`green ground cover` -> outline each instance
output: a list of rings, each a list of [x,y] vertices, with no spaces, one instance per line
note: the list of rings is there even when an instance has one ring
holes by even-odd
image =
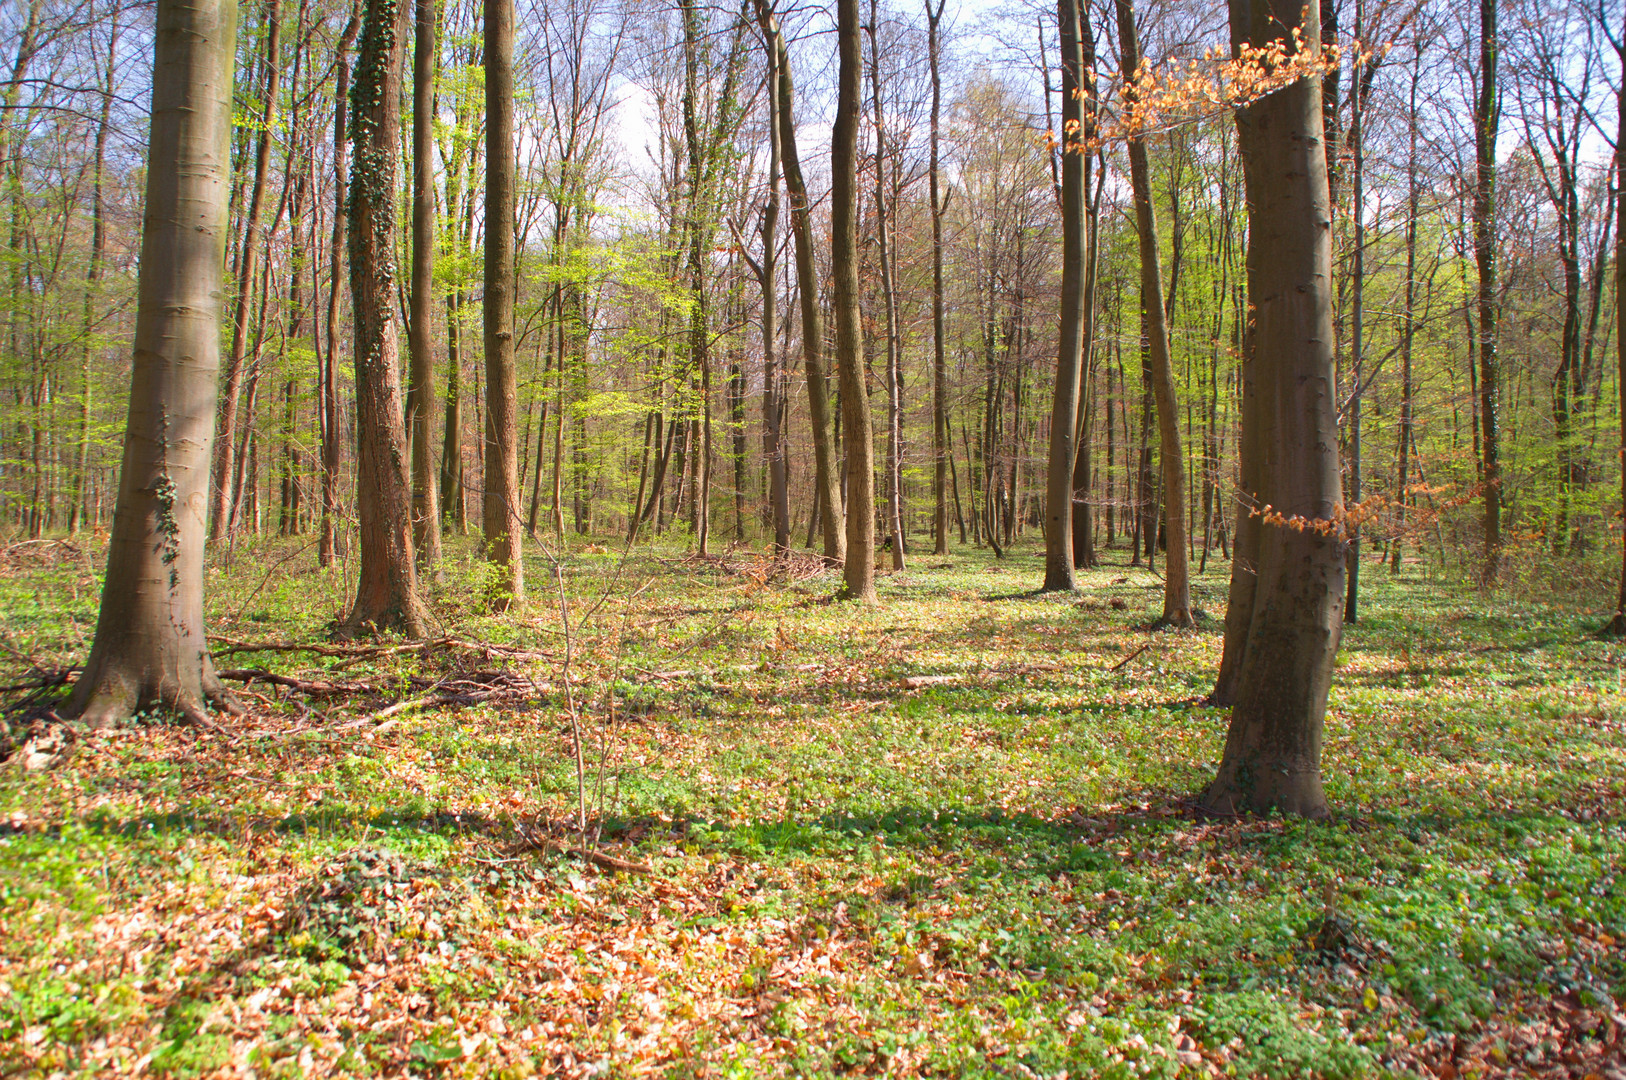
[[[456,549],[435,609],[446,636],[521,650],[414,649],[367,657],[240,651],[220,663],[366,687],[328,696],[252,683],[229,739],[157,719],[80,740],[54,768],[0,767],[0,1073],[49,1075],[798,1076],[1612,1076],[1626,1031],[1626,886],[1620,881],[1626,772],[1626,646],[1590,639],[1594,618],[1568,607],[1510,600],[1370,571],[1363,623],[1346,633],[1329,714],[1325,772],[1335,817],[1326,822],[1201,818],[1188,803],[1218,763],[1226,716],[1199,705],[1219,660],[1220,566],[1195,583],[1209,623],[1196,633],[1147,633],[1160,607],[1159,578],[1118,564],[1086,574],[1078,596],[1038,596],[1039,554],[916,556],[909,571],[882,576],[876,609],[828,602],[835,578],[803,571],[778,581],[748,555],[709,561],[583,548],[553,565],[533,554],[530,605],[518,618],[479,615],[482,573],[470,550]],[[209,576],[211,629],[234,641],[317,643],[342,604],[345,573],[314,568],[314,550],[285,542],[245,551]],[[82,659],[94,625],[97,556],[44,544],[13,556],[0,577],[0,625],[10,681]],[[652,872],[622,872],[569,855],[578,800],[574,709],[598,849]],[[507,694],[465,707],[380,711],[440,687],[497,679]]]

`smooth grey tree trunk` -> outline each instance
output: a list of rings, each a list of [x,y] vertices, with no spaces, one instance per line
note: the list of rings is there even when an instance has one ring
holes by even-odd
[[[1251,526],[1246,547],[1239,536],[1227,621],[1226,653],[1234,672],[1234,700],[1224,756],[1202,803],[1215,814],[1275,811],[1314,817],[1328,812],[1320,772],[1326,702],[1341,631],[1344,576],[1343,503],[1338,455],[1332,325],[1330,207],[1319,78],[1308,76],[1236,111],[1249,217],[1248,278],[1252,326],[1245,353],[1241,476],[1249,506],[1242,516]],[[1233,56],[1246,44],[1263,49],[1300,29],[1303,41],[1319,42],[1318,9],[1289,0],[1233,0],[1230,9]]]
[[[339,555],[339,506],[340,432],[337,366],[337,346],[341,271],[345,252],[348,197],[348,102],[351,73],[350,53],[361,25],[358,17],[352,13],[336,47],[336,86],[333,149],[334,213],[329,250],[329,286],[326,315],[327,334],[320,369],[321,516],[318,552],[318,566],[329,567]]]
[[[406,430],[410,441],[414,538],[419,567],[440,578],[441,534],[434,447],[436,401],[433,338],[435,227],[436,214],[433,169],[433,120],[435,111],[436,21],[435,0],[417,0],[414,34],[414,90],[412,220],[409,344],[411,378],[408,389]]]
[[[1483,580],[1488,584],[1497,578],[1501,557],[1500,389],[1497,351],[1499,335],[1496,252],[1496,148],[1500,116],[1497,70],[1498,55],[1497,0],[1480,0],[1480,60],[1474,110],[1476,172],[1472,203],[1474,255],[1478,274],[1477,324],[1483,499]]]
[[[492,597],[492,609],[502,611],[524,602],[521,501],[517,455],[518,431],[517,391],[514,354],[515,200],[516,153],[514,134],[514,0],[485,0],[484,55],[486,121],[486,188],[485,199],[484,326],[486,377],[485,459],[482,523],[488,559],[502,572]]]
[[[1620,495],[1622,519],[1626,523],[1626,183],[1618,179],[1626,176],[1626,31],[1606,29],[1623,73],[1617,88],[1617,138],[1615,144],[1615,172],[1623,192],[1616,199],[1615,278],[1617,332],[1616,341],[1618,363],[1617,388],[1619,399],[1619,435]],[[1626,638],[1626,530],[1623,530],[1620,584],[1614,616],[1604,629],[1605,634]]]
[[[1195,625],[1191,608],[1189,580],[1188,517],[1184,455],[1179,432],[1178,402],[1171,361],[1167,313],[1162,282],[1157,217],[1152,199],[1149,161],[1144,138],[1133,135],[1127,140],[1140,258],[1140,280],[1144,324],[1159,433],[1166,541],[1164,576],[1164,608],[1159,625],[1187,628]],[[1123,70],[1138,71],[1141,63],[1136,25],[1131,0],[1115,0]],[[1150,514],[1147,519],[1155,550],[1156,518]],[[1134,102],[1134,89],[1126,87],[1125,99]]]
[[[217,405],[221,304],[231,171],[230,148],[237,10],[233,0],[160,1],[156,13],[151,134],[147,172],[132,378],[117,502],[95,643],[65,712],[93,726],[106,725],[156,703],[207,726],[206,704],[236,709],[215,673],[207,651],[203,604],[204,569],[212,444]]]
[[[238,261],[231,347],[221,399],[219,429],[215,447],[215,471],[212,510],[209,525],[209,540],[218,540],[229,529],[236,485],[234,479],[234,442],[237,425],[238,399],[242,385],[251,295],[261,247],[259,228],[260,211],[268,183],[271,146],[280,85],[280,0],[267,0],[266,15],[265,95],[261,108],[254,175]]]
[[[1083,60],[1080,28],[1084,17],[1079,0],[1057,0],[1062,80],[1061,180],[1060,185],[1063,242],[1057,372],[1054,387],[1047,472],[1044,591],[1071,591],[1076,587],[1073,545],[1074,473],[1079,433],[1078,419],[1084,358],[1083,349],[1086,256],[1084,166],[1089,149],[1083,142],[1082,114]]]
[[[927,0],[929,62],[932,91],[930,116],[929,195],[931,206],[932,236],[933,410],[934,554],[943,555],[948,552],[948,475],[953,460],[947,413],[947,371],[945,351],[945,309],[943,279],[943,202],[940,192],[940,114],[941,110],[940,25],[946,0],[940,0],[934,10]],[[965,529],[961,520],[962,544]]]
[[[834,343],[841,403],[847,496],[845,560],[843,597],[865,603],[875,603],[874,447],[869,404],[862,363],[863,333],[860,316],[856,234],[856,138],[860,118],[862,65],[858,0],[837,0],[838,85],[837,106],[832,132],[831,159],[832,303],[835,328]]]
[[[888,399],[886,478],[887,503],[884,527],[891,537],[893,570],[906,569],[906,544],[903,522],[903,494],[902,475],[903,441],[901,348],[892,233],[887,224],[888,203],[885,176],[888,157],[883,109],[882,83],[878,41],[879,0],[871,0],[870,19],[867,29],[871,47],[871,70],[873,117],[876,142],[875,161],[875,220],[881,273],[887,352],[886,380]]]
[[[831,431],[831,416],[823,351],[823,321],[820,311],[811,208],[801,169],[794,122],[794,86],[786,43],[769,0],[755,0],[758,20],[776,55],[775,67],[778,78],[778,120],[781,132],[782,167],[790,209],[800,304],[803,361],[808,391],[811,432],[815,462],[815,484],[825,563],[833,566],[846,562],[846,542]]]

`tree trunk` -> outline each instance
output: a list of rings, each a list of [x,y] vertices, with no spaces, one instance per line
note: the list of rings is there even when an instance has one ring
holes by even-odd
[[[1081,25],[1085,17],[1079,0],[1058,0],[1061,73],[1061,178],[1060,191],[1063,241],[1058,364],[1052,406],[1046,493],[1045,568],[1043,591],[1071,591],[1077,586],[1074,571],[1074,474],[1078,454],[1080,389],[1083,377],[1084,347],[1086,246],[1084,167],[1090,148],[1083,143],[1082,111],[1084,59],[1081,44]]]
[[[434,0],[416,0],[413,71],[413,126],[412,249],[409,338],[411,376],[408,389],[406,428],[411,448],[412,497],[415,550],[420,566],[439,580],[441,551],[440,521],[433,444],[435,425],[435,369],[432,339],[436,207],[433,183],[433,132],[437,30]]]
[[[1159,625],[1187,628],[1195,625],[1190,602],[1185,461],[1179,431],[1177,392],[1174,381],[1162,281],[1157,218],[1152,198],[1150,170],[1144,137],[1132,133],[1128,145],[1139,248],[1141,295],[1159,432],[1166,539],[1164,609]],[[1141,63],[1132,0],[1115,0],[1123,71],[1139,71]],[[1125,89],[1126,102],[1132,113],[1138,102],[1132,85]],[[1155,547],[1155,515],[1148,518]]]
[[[1500,117],[1497,74],[1497,0],[1480,0],[1481,57],[1474,110],[1476,175],[1473,197],[1473,244],[1478,277],[1477,303],[1480,416],[1484,510],[1484,541],[1482,579],[1488,584],[1497,578],[1501,555],[1500,395],[1497,350],[1499,336],[1496,255],[1496,146]]]
[[[206,725],[206,703],[236,709],[214,671],[207,651],[203,599],[207,499],[219,361],[220,288],[228,223],[236,4],[219,0],[160,1],[156,15],[151,136],[147,177],[132,379],[117,503],[95,643],[65,712],[98,728],[157,703]]]
[[[1096,567],[1099,561],[1095,545],[1096,528],[1093,503],[1094,471],[1092,444],[1094,429],[1094,384],[1095,302],[1099,277],[1099,231],[1100,203],[1105,184],[1098,180],[1092,196],[1090,158],[1086,153],[1083,170],[1084,195],[1088,205],[1086,216],[1087,243],[1083,306],[1081,396],[1077,443],[1072,473],[1073,500],[1072,513],[1073,564],[1076,570]],[[1095,60],[1093,30],[1085,18],[1080,25],[1086,80],[1083,128],[1087,135],[1095,131],[1095,82],[1091,73]]]
[[[1227,616],[1226,653],[1235,651],[1234,702],[1223,760],[1202,801],[1214,813],[1277,811],[1319,817],[1327,813],[1320,768],[1325,710],[1342,623],[1343,578],[1342,495],[1338,460],[1331,299],[1330,207],[1318,77],[1301,76],[1296,82],[1236,111],[1249,217],[1248,282],[1253,328],[1245,351],[1242,481],[1260,517],[1249,516],[1247,547],[1239,536]],[[1319,42],[1318,10],[1289,0],[1235,0],[1230,9],[1233,57],[1246,45],[1268,49],[1276,40],[1291,53],[1295,28],[1307,42]]]
[[[395,208],[404,45],[413,9],[398,0],[367,0],[357,58],[349,212],[349,256],[355,339],[357,458],[357,511],[360,547],[360,574],[353,606],[338,632],[345,637],[397,628],[411,638],[422,638],[427,630],[427,616],[417,591],[397,334],[395,323]]]
[[[255,279],[260,247],[259,218],[269,176],[269,160],[280,85],[280,0],[267,0],[266,13],[265,95],[260,114],[254,178],[243,228],[243,239],[238,261],[231,347],[222,395],[219,430],[215,445],[214,505],[209,524],[209,540],[218,540],[228,528],[233,499],[234,453],[238,399],[244,374],[243,366],[252,287]]]
[[[69,512],[68,533],[75,537],[86,516],[88,491],[90,486],[89,467],[90,427],[92,399],[92,360],[94,353],[94,312],[106,248],[104,180],[106,150],[115,85],[120,25],[115,17],[110,30],[107,67],[98,69],[106,81],[99,89],[101,93],[100,113],[94,141],[91,202],[92,224],[91,247],[85,280],[85,291],[82,318],[83,348],[82,352],[79,424],[74,475],[74,492]]]
[[[879,21],[878,0],[871,0],[870,19],[867,29],[870,38],[873,115],[876,142],[875,159],[875,215],[886,331],[888,414],[886,473],[887,519],[884,525],[891,538],[893,570],[903,570],[906,566],[906,546],[903,523],[902,498],[902,392],[901,347],[898,329],[897,293],[894,274],[892,242],[887,223],[887,195],[885,179],[887,154],[877,29]]]
[[[951,466],[952,450],[947,413],[947,370],[945,354],[945,310],[943,280],[943,200],[940,193],[940,136],[941,80],[939,60],[941,20],[946,0],[938,0],[935,11],[927,1],[929,63],[932,89],[930,120],[929,197],[931,203],[933,292],[932,297],[933,349],[933,425],[934,554],[945,555],[948,549],[948,474]],[[964,544],[964,527],[962,519],[961,531]]]
[[[868,396],[862,364],[863,348],[859,303],[858,256],[856,246],[856,139],[860,115],[862,62],[857,0],[837,0],[838,98],[832,133],[831,162],[832,300],[847,486],[844,597],[865,603],[875,603],[874,562],[875,538],[873,440]]]
[[[514,0],[484,0],[484,56],[486,123],[486,157],[484,299],[483,311],[486,376],[485,461],[482,524],[488,559],[502,572],[491,601],[494,610],[503,611],[524,601],[524,587],[520,488],[517,463],[518,419],[514,343],[516,149],[514,139]]]
[[[340,449],[339,399],[337,380],[337,332],[339,313],[340,281],[345,248],[348,193],[348,106],[351,72],[350,52],[359,31],[359,20],[353,12],[336,47],[336,69],[334,136],[334,215],[329,251],[329,290],[326,317],[327,335],[320,371],[319,413],[321,448],[321,519],[318,553],[319,566],[329,567],[339,555],[338,532]]]
[[[810,202],[802,175],[795,134],[794,89],[787,47],[769,0],[755,0],[758,20],[776,55],[782,163],[790,208],[801,311],[803,359],[809,399],[809,414],[815,461],[815,488],[820,509],[824,559],[831,566],[845,563],[846,541],[832,445],[830,410],[823,357],[823,329],[814,252]]]
[[[1617,637],[1626,636],[1626,32],[1619,37],[1609,37],[1618,57],[1623,76],[1617,88],[1617,138],[1615,142],[1615,170],[1620,192],[1616,198],[1615,263],[1617,377],[1619,437],[1620,495],[1623,526],[1621,578],[1614,616],[1604,629],[1604,633]]]
[[[1406,530],[1410,465],[1408,457],[1413,435],[1413,349],[1415,333],[1416,283],[1416,263],[1421,194],[1418,171],[1418,97],[1422,48],[1420,42],[1415,54],[1411,76],[1408,117],[1407,192],[1407,213],[1405,227],[1406,262],[1401,333],[1401,397],[1397,452],[1397,479],[1394,499],[1395,521],[1389,555],[1391,575],[1399,575]]]
[[[767,96],[769,150],[768,190],[760,228],[763,254],[757,270],[762,292],[761,324],[764,372],[763,391],[764,453],[769,475],[769,498],[774,534],[774,556],[781,559],[789,554],[791,528],[789,502],[788,465],[783,427],[784,405],[776,347],[777,323],[777,254],[781,167],[781,137],[778,121],[779,95],[771,91]],[[777,53],[770,49],[767,57],[770,87],[778,86]]]

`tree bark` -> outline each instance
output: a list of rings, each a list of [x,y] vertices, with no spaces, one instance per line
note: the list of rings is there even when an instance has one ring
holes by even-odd
[[[1417,247],[1421,197],[1418,164],[1418,94],[1421,77],[1420,64],[1422,50],[1420,42],[1415,51],[1411,75],[1408,116],[1407,187],[1407,213],[1405,227],[1406,262],[1401,333],[1401,398],[1397,450],[1397,479],[1395,493],[1395,522],[1389,554],[1391,575],[1399,576],[1407,524],[1408,490],[1410,470],[1409,451],[1413,436],[1413,350],[1415,334]]]
[[[266,10],[265,95],[260,114],[254,176],[238,261],[231,347],[221,399],[219,430],[215,446],[215,466],[213,508],[209,523],[209,540],[218,540],[229,527],[234,495],[234,445],[238,400],[244,375],[243,367],[252,287],[255,279],[261,241],[259,230],[260,209],[267,189],[272,136],[280,86],[280,0],[268,0]]]
[[[901,346],[898,329],[897,294],[891,236],[887,224],[887,195],[885,178],[887,158],[878,36],[879,13],[877,0],[871,0],[868,34],[870,39],[873,115],[876,142],[875,157],[875,215],[886,329],[888,414],[886,471],[887,515],[885,526],[891,537],[892,563],[894,571],[906,569],[906,544],[903,522],[902,459],[903,455]]]
[[[120,24],[115,16],[110,30],[107,65],[97,71],[106,81],[100,87],[101,101],[94,145],[92,171],[92,230],[90,254],[86,274],[82,326],[84,341],[81,362],[80,412],[74,476],[74,491],[68,526],[69,536],[75,536],[87,515],[87,493],[90,486],[89,467],[90,428],[92,401],[92,360],[94,353],[94,312],[106,248],[104,181],[106,151],[116,79]]]
[[[945,309],[943,279],[943,200],[940,193],[940,115],[941,109],[940,26],[946,0],[938,0],[935,10],[927,0],[929,66],[932,89],[930,120],[929,183],[932,229],[933,413],[934,554],[943,555],[948,552],[948,486],[952,449],[947,413],[947,371],[945,351]]]
[[[360,551],[360,575],[353,607],[338,631],[344,637],[397,628],[410,638],[422,638],[427,632],[427,616],[417,591],[395,310],[395,208],[404,45],[413,10],[402,0],[366,0],[352,99],[353,158],[349,207],[349,256],[355,339],[357,458],[357,511]]]
[[[411,449],[414,543],[420,567],[440,579],[441,529],[433,444],[436,405],[433,339],[433,277],[436,236],[432,157],[437,29],[435,0],[417,0],[414,36],[412,239],[409,339],[411,377],[408,389],[406,427]]]
[[[1610,31],[1606,30],[1619,60],[1622,76],[1617,88],[1617,138],[1615,142],[1615,169],[1618,192],[1616,200],[1615,263],[1617,378],[1619,434],[1620,497],[1622,520],[1622,562],[1619,591],[1614,616],[1604,629],[1604,633],[1617,637],[1626,636],[1626,31]]]
[[[838,93],[831,148],[832,303],[835,328],[835,348],[842,416],[847,488],[844,597],[864,603],[875,603],[874,562],[875,534],[873,440],[869,403],[862,362],[863,351],[856,241],[856,139],[860,115],[862,63],[857,0],[837,0]]]
[[[336,71],[334,131],[334,214],[329,250],[329,289],[326,316],[327,334],[320,371],[319,421],[321,446],[321,517],[317,563],[323,567],[330,567],[339,554],[338,531],[340,450],[339,396],[337,381],[337,348],[340,284],[346,238],[348,191],[348,106],[351,72],[350,52],[359,31],[360,21],[353,11],[336,47]]]
[[[801,170],[795,134],[794,87],[787,46],[769,0],[756,0],[757,19],[776,56],[778,106],[783,174],[790,207],[800,305],[804,371],[808,387],[809,413],[815,461],[815,485],[823,543],[823,557],[828,565],[842,565],[847,557],[842,508],[834,462],[830,411],[823,354],[823,322],[820,310],[810,203]]]
[[[1497,349],[1499,339],[1496,253],[1496,147],[1500,116],[1497,73],[1498,52],[1497,0],[1480,0],[1480,64],[1474,110],[1476,173],[1472,204],[1474,253],[1478,276],[1477,305],[1478,353],[1484,523],[1482,580],[1488,584],[1497,578],[1501,556],[1500,394]]]
[[[486,376],[485,466],[482,523],[488,558],[501,572],[492,597],[493,610],[504,611],[524,601],[521,501],[517,459],[518,427],[514,340],[515,243],[514,237],[516,153],[514,138],[514,0],[485,0],[484,55],[486,123],[486,160],[484,298],[484,333]]]
[[[789,502],[788,467],[784,430],[784,405],[776,343],[777,328],[778,226],[780,212],[781,150],[782,141],[778,121],[779,97],[775,90],[778,81],[777,53],[770,49],[767,57],[770,91],[767,95],[769,151],[768,189],[760,227],[763,255],[757,270],[762,292],[761,328],[763,343],[764,376],[762,406],[764,426],[764,452],[769,474],[769,498],[774,534],[774,556],[781,559],[789,554],[791,528]]]
[[[1164,604],[1161,626],[1194,627],[1190,596],[1185,460],[1180,438],[1177,393],[1174,381],[1161,271],[1157,216],[1152,200],[1150,169],[1144,137],[1133,133],[1127,141],[1139,247],[1141,295],[1159,432],[1166,542]],[[1132,0],[1115,0],[1123,71],[1138,72],[1141,64]],[[1139,101],[1132,84],[1125,87],[1125,99],[1132,113]],[[1155,550],[1156,518],[1148,516]]]
[[[216,414],[220,310],[231,174],[230,146],[237,9],[231,0],[160,1],[155,21],[152,113],[132,376],[118,498],[97,631],[89,659],[65,711],[94,727],[108,724],[156,703],[207,725],[206,704],[235,708],[212,667],[206,644],[203,593],[211,442]]]
[[[1073,534],[1074,477],[1079,433],[1079,409],[1084,360],[1084,346],[1086,245],[1084,167],[1090,149],[1083,142],[1082,96],[1084,64],[1080,27],[1085,17],[1079,0],[1058,0],[1061,82],[1061,176],[1060,191],[1063,240],[1058,364],[1052,406],[1046,493],[1045,568],[1043,591],[1070,591],[1076,588]]]
[[[1255,505],[1247,548],[1240,543],[1233,564],[1232,603],[1227,613],[1226,652],[1237,650],[1234,704],[1222,763],[1202,802],[1220,814],[1274,810],[1308,816],[1327,814],[1320,763],[1327,696],[1342,625],[1343,576],[1342,495],[1338,458],[1331,297],[1330,205],[1322,121],[1320,78],[1307,76],[1236,111],[1249,217],[1248,280],[1252,327],[1245,353],[1242,472],[1245,493]],[[1246,44],[1265,49],[1278,40],[1292,53],[1295,28],[1307,42],[1319,43],[1318,9],[1288,0],[1233,0],[1230,9],[1233,56]]]

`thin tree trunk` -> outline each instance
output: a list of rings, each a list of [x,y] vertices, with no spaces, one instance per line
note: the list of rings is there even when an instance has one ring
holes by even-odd
[[[1497,71],[1498,52],[1497,0],[1480,0],[1480,62],[1474,110],[1476,173],[1472,204],[1474,256],[1478,273],[1477,325],[1484,523],[1482,578],[1487,584],[1496,581],[1501,557],[1500,393],[1497,350],[1499,338],[1496,253],[1496,146],[1500,117]]]
[[[945,555],[948,549],[948,474],[952,468],[952,450],[947,411],[947,369],[945,355],[945,310],[943,276],[943,223],[944,201],[940,191],[940,138],[941,80],[939,60],[940,44],[940,25],[946,0],[938,0],[935,11],[927,0],[929,66],[932,89],[930,120],[929,197],[931,203],[933,288],[932,298],[933,348],[933,426],[934,553]],[[962,514],[960,529],[962,545],[966,540]]]
[[[1195,625],[1190,602],[1185,461],[1179,433],[1178,402],[1170,353],[1167,308],[1164,301],[1156,210],[1152,200],[1150,170],[1144,136],[1132,134],[1127,141],[1139,244],[1141,296],[1160,439],[1160,451],[1166,538],[1164,608],[1159,624],[1184,628]],[[1116,0],[1123,71],[1139,71],[1141,63],[1137,31],[1131,0]],[[1138,103],[1134,89],[1126,86],[1125,97],[1132,114]],[[1154,517],[1148,519],[1155,536],[1156,526]]]
[[[1622,521],[1626,526],[1626,32],[1609,32],[1623,75],[1617,90],[1617,138],[1615,142],[1615,168],[1619,192],[1616,199],[1615,262],[1617,378],[1619,439],[1620,492]],[[1604,629],[1605,633],[1617,637],[1626,636],[1626,528],[1623,528],[1621,578],[1614,616]]]
[[[255,281],[260,248],[259,216],[269,178],[269,160],[280,85],[280,0],[267,0],[266,11],[267,32],[265,61],[266,81],[260,116],[254,175],[238,262],[231,348],[222,394],[219,430],[215,446],[215,484],[208,539],[218,540],[228,527],[233,499],[233,456],[237,425],[238,397],[241,389],[252,285]]]
[[[517,461],[517,390],[514,355],[515,217],[516,152],[514,138],[514,0],[484,0],[484,54],[486,126],[485,255],[483,308],[486,379],[485,455],[482,525],[488,558],[502,574],[492,595],[492,609],[501,612],[524,602],[521,500]]]
[[[1083,141],[1083,108],[1084,62],[1081,27],[1085,18],[1080,0],[1058,0],[1061,81],[1061,167],[1060,202],[1063,246],[1057,371],[1052,405],[1046,493],[1045,568],[1043,591],[1071,591],[1076,588],[1073,534],[1074,523],[1074,476],[1078,454],[1080,389],[1083,381],[1086,280],[1085,163],[1091,150]]]
[[[1407,213],[1405,229],[1406,264],[1401,333],[1401,399],[1397,448],[1397,479],[1394,499],[1395,521],[1389,555],[1391,574],[1399,576],[1406,533],[1410,466],[1408,456],[1413,436],[1413,347],[1415,334],[1416,264],[1421,195],[1418,166],[1418,93],[1421,74],[1418,59],[1414,59],[1411,77],[1408,116],[1407,195]],[[1415,53],[1420,60],[1421,50],[1420,44]]]
[[[337,374],[337,349],[340,285],[346,239],[348,188],[348,104],[351,74],[350,51],[354,45],[360,26],[358,17],[352,12],[336,48],[336,69],[334,137],[334,215],[329,251],[329,289],[326,318],[327,334],[320,375],[321,499],[322,506],[318,556],[319,566],[330,567],[339,555],[338,532],[340,448],[339,400]]]
[[[858,256],[856,246],[856,183],[857,131],[860,118],[862,62],[857,0],[837,0],[838,93],[831,148],[832,307],[835,326],[834,340],[842,416],[847,495],[844,597],[864,603],[876,603],[874,555],[875,540],[873,440],[869,404],[862,363],[863,333],[859,309]]]
[[[769,150],[768,190],[760,228],[763,255],[756,269],[762,293],[761,324],[764,375],[762,405],[764,428],[764,453],[769,475],[769,498],[774,534],[774,556],[779,559],[789,555],[791,528],[789,502],[788,465],[783,427],[784,406],[776,344],[777,316],[778,221],[780,212],[781,136],[778,120],[779,96],[772,88],[777,86],[777,51],[769,50],[767,57],[770,91],[767,95]]]
[[[846,543],[831,434],[831,419],[823,355],[823,327],[820,313],[810,204],[802,174],[795,135],[794,87],[786,44],[769,0],[755,0],[758,20],[775,53],[778,85],[782,164],[790,209],[801,310],[803,361],[809,399],[809,414],[815,461],[815,490],[819,501],[824,559],[831,566],[845,563]]]
[[[414,543],[420,567],[436,579],[442,578],[440,516],[432,439],[435,426],[435,362],[432,340],[436,208],[433,184],[433,132],[437,30],[435,0],[416,0],[413,67],[413,120],[412,253],[410,292],[409,346],[411,375],[408,389],[406,428],[411,448]]]
[[[890,533],[893,570],[904,570],[906,565],[906,545],[903,524],[902,498],[902,381],[896,286],[887,220],[887,199],[885,176],[887,157],[878,40],[879,0],[871,0],[870,19],[867,30],[870,39],[873,116],[876,142],[875,157],[875,214],[886,332],[887,361],[888,429],[886,470],[887,518],[884,527]]]

